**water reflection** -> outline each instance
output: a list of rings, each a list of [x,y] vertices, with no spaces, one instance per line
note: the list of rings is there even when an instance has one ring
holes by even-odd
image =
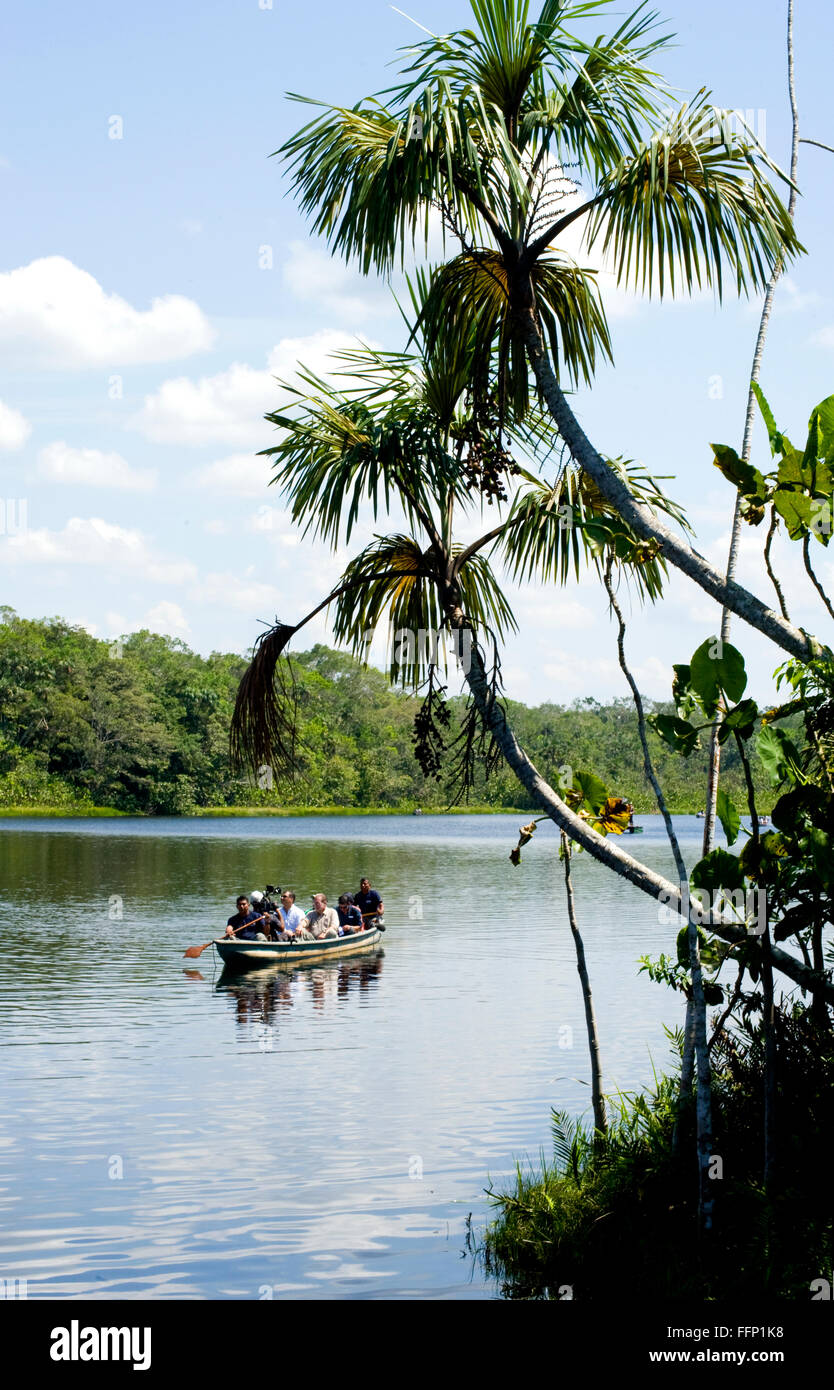
[[[236,1022],[249,1042],[253,1031],[261,1030],[261,1045],[268,1042],[264,1050],[272,1050],[276,1026],[282,1013],[309,999],[315,1012],[322,1015],[333,1003],[340,1004],[353,993],[361,994],[370,990],[381,975],[385,950],[378,948],[362,957],[310,965],[286,963],[242,973],[225,968],[216,985],[216,992],[227,997],[234,1011]]]

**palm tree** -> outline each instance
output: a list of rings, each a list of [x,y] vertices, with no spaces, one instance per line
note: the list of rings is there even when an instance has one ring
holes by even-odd
[[[653,294],[711,285],[720,297],[729,276],[740,294],[763,289],[775,267],[802,249],[771,179],[783,176],[748,131],[742,138],[728,130],[727,113],[714,110],[704,91],[669,118],[664,111],[669,89],[651,65],[668,40],[643,2],[610,37],[588,42],[573,35],[573,26],[606,8],[611,0],[546,0],[534,21],[528,0],[470,0],[476,28],[418,42],[410,49],[398,84],[350,109],[327,106],[283,146],[301,208],[340,255],[357,259],[363,271],[389,272],[418,241],[426,242],[436,209],[461,251],[434,276],[423,322],[429,346],[475,324],[483,351],[499,353],[498,409],[501,420],[520,420],[528,404],[528,363],[540,406],[548,412],[577,467],[628,527],[723,605],[793,655],[807,660],[816,647],[812,639],[705,560],[635,493],[626,474],[591,445],[565,394],[570,382],[591,381],[598,358],[611,355],[607,328],[593,273],[572,262],[559,247],[559,237],[582,220],[587,245],[612,257],[618,283]]]
[[[531,410],[497,440],[488,376],[479,377],[481,343],[474,332],[437,343],[433,354],[383,353],[365,347],[334,354],[349,381],[340,388],[301,369],[303,387],[285,387],[295,399],[292,408],[266,417],[281,430],[280,443],[263,452],[274,459],[275,483],[285,492],[293,520],[334,548],[349,541],[364,505],[376,516],[399,509],[409,530],[377,536],[347,566],[339,585],[297,625],[278,624],[263,636],[240,688],[232,729],[234,760],[290,775],[296,768],[295,718],[290,669],[282,657],[293,634],[323,608],[334,605],[334,636],[357,656],[366,657],[369,638],[387,616],[390,627],[390,678],[425,694],[415,725],[415,752],[426,774],[436,774],[449,761],[458,796],[471,787],[476,757],[484,756],[488,766],[508,751],[532,778],[538,775],[509,730],[500,700],[500,642],[517,624],[489,560],[500,556],[518,578],[564,580],[585,561],[610,568],[614,557],[639,594],[652,600],[660,595],[664,564],[629,532],[588,478],[560,462],[549,480],[523,466],[515,454],[546,465],[545,423]],[[584,950],[575,914],[565,827],[561,827],[569,917],[586,1008],[595,1128],[606,1129],[598,1039]],[[448,632],[474,698],[462,731],[447,760],[449,718],[443,681],[445,663],[436,638]],[[458,519],[484,509],[484,500],[502,513],[500,521],[464,547],[454,539]],[[632,463],[619,464],[637,495],[684,523],[656,484]],[[568,825],[604,844],[578,794],[573,809],[559,800]],[[493,648],[489,668],[481,643]]]

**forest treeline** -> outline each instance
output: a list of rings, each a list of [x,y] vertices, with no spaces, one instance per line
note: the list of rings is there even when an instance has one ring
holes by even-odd
[[[4,607],[0,627],[0,807],[41,807],[70,812],[96,807],[136,814],[186,814],[205,808],[238,807],[444,809],[450,801],[443,781],[424,778],[414,757],[412,735],[419,700],[390,686],[384,673],[320,644],[294,656],[300,714],[300,778],[270,786],[231,772],[228,750],[229,724],[238,684],[248,660],[238,654],[216,653],[201,658],[179,640],[142,630],[112,643],[59,620],[26,620]],[[644,776],[634,706],[628,697],[603,704],[590,697],[565,706],[546,702],[533,708],[508,701],[515,731],[548,781],[557,786],[569,769],[594,771],[611,793],[631,800],[639,812],[657,810]],[[685,762],[650,733],[653,757],[672,810],[691,813],[702,806],[706,776],[706,743]],[[470,798],[479,808],[529,808],[516,777],[501,766],[486,782],[480,771]],[[744,804],[743,774],[728,744],[723,767],[724,785]],[[463,697],[451,699],[453,740],[463,714]],[[755,767],[761,807],[769,807],[768,783]],[[673,707],[648,703],[658,713]]]

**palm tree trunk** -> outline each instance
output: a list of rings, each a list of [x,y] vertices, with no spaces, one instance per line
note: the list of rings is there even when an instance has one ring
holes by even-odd
[[[686,916],[687,906],[679,887],[627,854],[609,839],[599,834],[570,808],[540,774],[518,741],[508,722],[504,708],[491,687],[474,632],[464,677],[484,726],[489,730],[506,763],[529,794],[535,805],[575,842],[579,844],[595,859],[654,899],[668,904],[673,912]],[[803,988],[821,990],[829,1001],[834,1003],[834,984],[774,945],[773,960],[778,969]],[[715,920],[707,913],[701,922],[723,940],[736,943],[748,940],[745,929]],[[458,632],[472,629],[454,594],[445,594],[443,600],[446,619],[451,629]],[[697,917],[697,910],[691,905],[692,914]]]
[[[529,359],[544,401],[574,461],[587,472],[601,492],[639,537],[658,542],[663,558],[687,575],[705,592],[793,656],[808,662],[818,648],[818,643],[771,610],[759,599],[734,581],[727,582],[724,576],[702,556],[679,538],[648,508],[635,500],[626,484],[611,464],[604,459],[593,446],[575,416],[557,380],[531,307],[521,315],[522,329]]]
[[[751,373],[742,450],[742,461],[749,463],[752,450],[752,437],[756,403],[753,386],[759,382],[763,355],[776,287],[784,268],[784,260],[781,256],[774,267],[766,289]],[[794,68],[793,23],[794,0],[788,0],[788,29],[787,33],[788,81],[792,120],[791,188],[788,209],[790,217],[794,217],[797,198],[796,184],[799,146],[799,118],[796,98]],[[720,721],[716,719],[711,732],[709,767],[703,843],[703,854],[707,855],[714,847],[715,823],[720,767],[720,747],[718,736]],[[730,584],[734,578],[737,564],[742,518],[739,494],[736,499],[725,580]],[[721,630],[720,634],[722,643],[729,642],[732,612],[726,605],[722,612]]]
[[[577,968],[581,981],[591,1064],[592,1088],[592,1103],[596,1132],[607,1132],[607,1119],[602,1084],[601,1054],[589,976],[586,963],[583,941],[577,923],[570,865],[571,849],[565,832],[561,830],[561,846],[565,869],[565,878],[568,913],[577,959]]]

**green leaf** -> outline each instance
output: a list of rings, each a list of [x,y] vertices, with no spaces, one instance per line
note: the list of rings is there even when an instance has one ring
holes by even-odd
[[[691,877],[692,888],[702,888],[712,892],[722,889],[733,890],[744,887],[744,874],[738,857],[719,847],[700,860],[693,870]]]
[[[573,775],[572,785],[567,794],[567,801],[574,807],[582,805],[587,809],[595,813],[599,812],[606,802],[608,795],[607,789],[601,780],[593,773],[586,771],[576,771]]]
[[[686,758],[699,746],[698,729],[682,719],[668,715],[650,715],[647,722],[673,751],[682,753]]]
[[[758,383],[753,383],[752,389],[757,400],[767,429],[771,450],[774,457],[783,451],[783,437],[776,425],[772,411]]]
[[[762,474],[749,463],[740,458],[736,451],[729,446],[712,443],[711,447],[715,456],[715,465],[726,479],[735,485],[744,497],[754,498],[763,504],[767,494],[767,484]]]
[[[742,701],[726,714],[722,722],[719,731],[719,742],[723,745],[727,740],[731,733],[735,732],[744,740],[749,739],[754,732],[759,713],[757,703],[751,698]]]
[[[774,786],[777,786],[789,778],[795,782],[799,759],[799,753],[795,745],[785,731],[772,725],[765,725],[757,736],[756,749],[765,771]]]
[[[828,397],[815,407],[811,414],[811,419],[818,419],[820,440],[818,457],[823,458],[828,465],[834,462],[834,395]]]
[[[717,638],[711,638],[702,643],[693,656],[690,666],[691,684],[709,717],[715,713],[721,691],[733,702],[740,700],[747,683],[744,660],[740,652],[728,643],[723,643]]]
[[[740,815],[733,802],[724,788],[719,788],[717,802],[717,813],[729,845],[733,845],[738,837],[740,826]]]
[[[809,530],[812,517],[812,499],[805,493],[792,488],[779,488],[775,490],[773,497],[774,506],[784,520],[791,540],[802,539]]]

